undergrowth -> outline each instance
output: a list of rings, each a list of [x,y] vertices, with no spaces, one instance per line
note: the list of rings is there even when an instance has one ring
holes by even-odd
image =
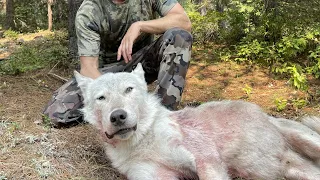
[[[34,40],[28,42],[24,42],[21,46],[15,49],[15,50],[8,59],[0,62],[0,74],[7,74],[14,75],[43,68],[50,68],[56,65],[56,67],[61,68],[67,68],[73,65],[68,55],[68,46],[67,33],[60,31],[58,31],[51,35],[44,37],[37,38]]]

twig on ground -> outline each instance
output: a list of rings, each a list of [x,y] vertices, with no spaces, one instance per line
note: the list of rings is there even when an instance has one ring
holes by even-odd
[[[65,82],[69,81],[67,79],[53,73],[50,73],[49,71],[48,75],[50,75],[63,81]]]
[[[5,58],[0,58],[0,61],[6,60],[10,59],[7,57]]]
[[[61,62],[59,60],[51,69],[48,73],[49,75],[53,69]]]
[[[52,73],[52,71],[60,62],[60,61],[56,63],[48,73],[48,75],[50,75],[56,78],[58,78],[58,79],[63,81],[66,82],[69,80],[67,79],[62,77],[56,74]]]

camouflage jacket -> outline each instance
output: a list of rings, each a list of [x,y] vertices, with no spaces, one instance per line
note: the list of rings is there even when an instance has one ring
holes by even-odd
[[[127,0],[122,4],[115,4],[110,0],[84,0],[77,13],[75,23],[78,42],[78,50],[79,56],[99,56],[103,60],[103,64],[111,63],[116,61],[116,57],[117,51],[122,39],[126,33],[131,24],[137,21],[143,21],[155,19],[158,15],[165,16],[168,12],[177,2],[176,0]],[[135,42],[133,49],[133,53],[152,42],[153,38],[151,34],[142,33]]]

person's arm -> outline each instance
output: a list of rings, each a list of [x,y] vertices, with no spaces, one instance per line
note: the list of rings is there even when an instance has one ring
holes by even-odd
[[[140,34],[142,32],[154,34],[159,34],[163,33],[167,30],[176,27],[184,29],[190,32],[191,30],[191,23],[189,19],[182,6],[178,3],[177,2],[172,9],[170,9],[166,15],[158,19],[151,20],[145,21],[138,21],[132,24],[128,30],[121,43],[118,49],[118,53],[117,58],[119,61],[122,55],[123,57],[126,62],[130,61],[133,58],[131,57],[133,44],[136,39]]]
[[[95,79],[101,75],[100,71],[98,70],[99,64],[98,57],[82,56],[80,56],[80,65],[81,67],[80,72],[83,76],[90,77],[90,78]]]
[[[157,19],[146,21],[140,21],[136,22],[138,27],[139,27],[141,32],[144,32],[154,34],[159,34],[163,33],[167,30],[176,27],[181,28],[187,31],[191,32],[191,23],[189,19],[182,6],[178,3],[163,17],[158,19]]]
[[[100,76],[101,74],[98,69],[99,65],[98,56],[99,58],[100,42],[100,36],[98,32],[99,28],[100,17],[102,16],[102,13],[96,9],[100,9],[98,4],[97,4],[92,1],[85,1],[81,6],[78,11],[75,20],[75,27],[77,38],[78,53],[80,58],[80,73],[84,76],[94,79]],[[95,12],[93,13],[90,12]]]

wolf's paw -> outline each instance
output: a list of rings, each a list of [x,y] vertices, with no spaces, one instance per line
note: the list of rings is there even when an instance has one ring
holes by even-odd
[[[186,103],[186,106],[189,107],[197,107],[201,105],[202,103],[198,101],[194,101],[192,102]]]

